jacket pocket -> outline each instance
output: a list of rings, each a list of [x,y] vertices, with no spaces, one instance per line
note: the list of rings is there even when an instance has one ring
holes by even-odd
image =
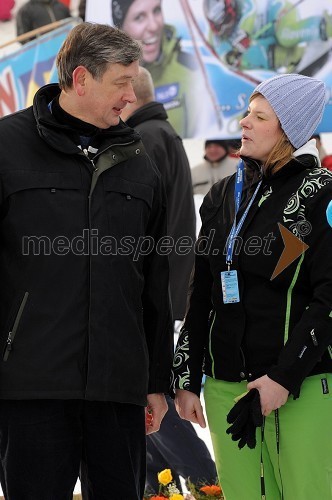
[[[144,236],[152,206],[154,193],[153,188],[149,185],[126,180],[120,178],[108,177],[104,182],[104,187],[106,194],[106,204],[110,230],[111,234],[115,236]]]
[[[8,334],[5,347],[4,346],[3,357],[3,361],[7,361],[10,353],[12,349],[12,347],[16,333],[18,329],[22,315],[24,311],[29,294],[28,292],[25,292],[21,302],[17,313],[12,327]]]
[[[3,193],[5,198],[21,191],[36,189],[82,189],[82,181],[80,175],[68,172],[52,172],[21,170],[14,170],[16,171],[4,172],[2,173],[3,183]]]

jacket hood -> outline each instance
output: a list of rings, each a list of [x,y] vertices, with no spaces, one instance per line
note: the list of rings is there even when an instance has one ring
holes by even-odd
[[[315,139],[311,139],[306,143],[294,152],[292,156],[297,157],[304,155],[310,155],[314,156],[317,160],[318,164],[316,166],[321,167],[319,152],[316,146],[316,141]]]
[[[134,112],[126,121],[127,125],[134,128],[135,127],[143,122],[155,119],[158,120],[167,120],[168,116],[163,104],[153,101],[143,106]]]

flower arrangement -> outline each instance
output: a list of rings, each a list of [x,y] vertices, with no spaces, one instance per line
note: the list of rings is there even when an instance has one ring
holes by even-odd
[[[190,491],[191,497],[190,496],[185,500],[214,500],[218,499],[223,500],[224,498],[221,487],[217,484],[200,486],[195,485],[189,481],[188,486]]]
[[[215,500],[224,498],[222,492],[220,485],[208,485],[198,486],[188,481],[188,486],[190,493],[184,497],[178,489],[173,479],[172,474],[170,469],[165,469],[158,473],[159,490],[158,494],[150,495],[145,497],[145,500],[163,500],[167,499],[172,500]]]
[[[167,499],[174,500],[184,500],[184,496],[181,494],[173,480],[172,474],[170,469],[165,469],[158,473],[159,490],[158,495],[148,496],[149,500],[163,500]]]

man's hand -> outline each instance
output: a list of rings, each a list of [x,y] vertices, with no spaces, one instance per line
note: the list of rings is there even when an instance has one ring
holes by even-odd
[[[168,410],[168,406],[164,394],[158,393],[153,394],[148,394],[147,398],[148,402],[148,405],[145,411],[146,415],[146,435],[150,434],[159,430],[162,420]]]
[[[201,403],[199,398],[197,395],[190,391],[180,389],[176,389],[175,405],[180,417],[184,419],[188,420],[193,423],[198,423],[202,428],[206,428],[206,424]]]
[[[256,388],[260,394],[261,409],[264,416],[268,416],[272,411],[279,408],[284,405],[287,401],[289,395],[289,391],[285,388],[276,382],[271,379],[266,375],[265,375],[257,379],[247,385],[248,390]]]

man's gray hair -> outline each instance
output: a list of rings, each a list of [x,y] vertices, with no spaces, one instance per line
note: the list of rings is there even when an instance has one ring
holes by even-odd
[[[127,66],[133,62],[141,59],[142,55],[141,45],[136,41],[123,31],[108,25],[85,22],[76,26],[71,30],[63,44],[57,56],[56,61],[59,81],[59,85],[61,89],[71,88],[73,83],[72,75],[76,67],[80,66],[84,66],[91,74],[97,80],[101,79],[110,64],[120,64]]]

